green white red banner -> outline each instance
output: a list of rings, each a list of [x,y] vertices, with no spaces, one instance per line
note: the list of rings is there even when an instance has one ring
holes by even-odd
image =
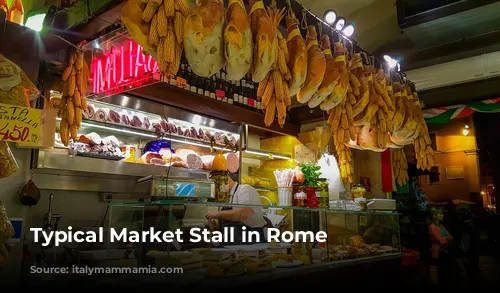
[[[500,112],[500,97],[498,98],[485,100],[464,105],[459,105],[429,109],[424,110],[424,117],[427,124],[437,124],[446,123],[452,119],[461,118],[471,115],[476,112],[493,113]]]

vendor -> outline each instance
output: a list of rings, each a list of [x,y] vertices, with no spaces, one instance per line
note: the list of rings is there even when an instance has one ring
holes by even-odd
[[[241,235],[242,227],[246,227],[246,231],[258,231],[260,243],[265,241],[264,228],[268,222],[264,219],[262,207],[223,207],[221,211],[215,212],[209,212],[206,216],[207,219],[212,220],[217,219],[221,220],[221,228],[228,227],[235,227],[235,243],[233,244],[241,243]],[[246,205],[261,206],[260,196],[256,190],[252,186],[244,184],[240,184],[237,182],[237,174],[229,174],[228,183],[226,192],[229,191],[229,204],[234,205]],[[253,243],[257,242],[254,236]],[[248,238],[246,243],[249,243]]]

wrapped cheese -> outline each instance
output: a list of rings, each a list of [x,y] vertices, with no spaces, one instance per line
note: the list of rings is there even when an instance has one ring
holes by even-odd
[[[240,80],[248,73],[251,67],[253,58],[253,38],[250,26],[249,18],[242,0],[229,0],[227,11],[227,22],[224,33],[225,53],[227,63],[226,66],[226,75],[229,80]]]
[[[252,80],[255,82],[260,82],[265,79],[265,78],[275,63],[277,59],[278,42],[277,37],[277,30],[265,8],[263,1],[257,0],[250,0],[251,12],[250,10],[251,29],[254,41],[253,65]]]
[[[295,96],[303,85],[304,85],[307,73],[307,52],[305,42],[299,30],[299,22],[291,8],[287,14],[286,21],[288,35],[287,38],[287,46],[289,54],[289,59],[288,66],[292,76],[291,81],[289,86],[290,96]]]
[[[335,52],[333,56],[334,71],[338,71],[339,75],[339,79],[337,83],[336,83],[332,92],[320,105],[320,108],[325,111],[328,111],[332,109],[343,102],[346,98],[349,84],[349,72],[347,71],[346,56],[346,50],[342,43],[335,43]]]
[[[193,72],[197,75],[203,77],[210,77],[221,69],[225,62],[223,37],[224,33],[224,5],[222,0],[200,0],[195,8],[192,9],[185,22],[184,31],[184,46],[186,58]]]
[[[317,34],[315,26],[309,24],[306,39],[306,44],[308,61],[307,74],[305,83],[303,88],[301,88],[297,95],[297,100],[301,103],[307,103],[318,89],[322,82],[325,73],[326,67],[326,61],[323,52],[320,50],[317,38]]]

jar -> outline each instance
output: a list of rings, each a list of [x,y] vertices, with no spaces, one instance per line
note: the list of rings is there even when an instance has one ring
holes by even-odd
[[[306,197],[305,187],[303,183],[297,182],[295,183],[293,183],[293,205],[295,206],[302,207],[306,207],[306,201],[307,195]]]
[[[307,200],[306,198],[307,203],[307,207],[312,208],[318,208],[318,200],[316,195],[316,191],[318,189],[315,187],[310,186],[306,186],[306,192]]]
[[[364,186],[361,184],[357,184],[352,187],[351,192],[353,199],[360,198],[365,198],[366,194],[366,190]]]
[[[321,208],[328,208],[329,206],[329,189],[328,182],[326,178],[320,178],[318,184],[317,190],[316,191],[316,195],[318,199],[318,207]]]
[[[228,202],[228,195],[229,193],[227,185],[228,185],[228,172],[226,171],[212,171],[211,174],[211,180],[214,181],[215,185],[215,196],[214,200],[217,202],[226,203]]]

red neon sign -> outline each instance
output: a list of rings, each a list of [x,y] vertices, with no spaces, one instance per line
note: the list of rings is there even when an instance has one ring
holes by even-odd
[[[131,39],[124,41],[117,46],[114,46],[105,53],[93,58],[91,63],[92,73],[92,90],[94,94],[107,93],[118,93],[141,85],[152,77],[153,73],[158,72],[158,67],[157,63],[152,56],[147,56],[143,54],[143,48]],[[127,89],[123,88],[128,85]]]

